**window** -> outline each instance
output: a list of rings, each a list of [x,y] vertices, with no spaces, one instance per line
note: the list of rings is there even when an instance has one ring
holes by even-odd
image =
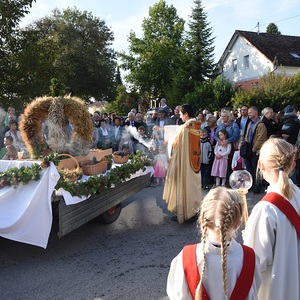
[[[232,62],[232,64],[233,72],[237,72],[237,59],[233,59]]]
[[[247,56],[244,56],[244,69],[248,69],[249,67],[249,55],[245,55]]]

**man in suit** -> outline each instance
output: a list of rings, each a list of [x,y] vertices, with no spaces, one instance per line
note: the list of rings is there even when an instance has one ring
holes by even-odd
[[[132,111],[128,113],[128,118],[126,122],[125,121],[124,126],[131,126],[136,128],[137,131],[140,125],[141,127],[141,124],[139,122],[135,121],[135,115]]]
[[[119,147],[119,144],[122,138],[122,132],[121,121],[120,117],[116,116],[115,116],[113,120],[113,124],[114,124],[111,130],[111,139],[113,152],[116,151],[118,151]]]
[[[174,110],[174,114],[171,118],[171,125],[180,125],[184,124],[184,123],[180,117],[180,106],[178,106],[180,105],[176,106]]]

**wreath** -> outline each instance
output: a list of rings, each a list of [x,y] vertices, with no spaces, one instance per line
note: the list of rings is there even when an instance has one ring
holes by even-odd
[[[93,126],[90,115],[85,104],[81,99],[73,97],[41,97],[37,98],[27,105],[22,116],[19,128],[24,143],[28,151],[31,156],[43,156],[44,152],[37,155],[37,149],[44,149],[49,148],[50,151],[60,153],[68,153],[72,155],[86,155],[89,151],[92,135]],[[66,128],[69,121],[74,129],[70,137],[67,136]],[[47,128],[47,134],[45,133]]]

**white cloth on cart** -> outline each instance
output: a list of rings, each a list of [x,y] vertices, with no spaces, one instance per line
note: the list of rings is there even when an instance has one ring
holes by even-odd
[[[11,187],[5,187],[0,190],[0,236],[13,240],[46,248],[52,224],[52,216],[51,197],[58,180],[60,176],[54,164],[52,162],[49,168],[44,169],[41,173],[41,177],[39,181],[31,181],[26,184],[19,184],[17,188]],[[40,161],[6,161],[0,161],[0,172],[6,171],[10,168],[14,167],[29,166],[35,163],[40,163]]]
[[[73,197],[70,193],[62,188],[61,188],[56,191],[56,195],[61,196],[63,196],[66,205],[70,205],[79,203],[87,199],[89,197],[84,197],[84,196],[80,198],[81,197],[75,196]],[[141,169],[135,173],[131,175],[131,177],[127,180],[126,181],[130,180],[134,178],[142,176],[147,174],[150,173],[150,177],[153,175],[154,171],[153,167],[152,166],[150,167],[146,167],[145,171],[144,171]],[[82,181],[86,181],[89,177],[90,176],[87,176],[83,175],[81,179]],[[119,165],[118,164],[114,164],[113,162],[112,168],[114,168]],[[99,175],[97,176],[104,176],[109,172],[108,170],[105,174]]]

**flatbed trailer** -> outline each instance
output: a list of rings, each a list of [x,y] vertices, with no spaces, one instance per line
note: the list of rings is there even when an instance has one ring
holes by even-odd
[[[79,203],[70,205],[66,205],[63,196],[55,196],[53,204],[57,205],[59,229],[58,233],[57,233],[60,238],[85,224],[93,219],[97,218],[104,223],[108,224],[116,221],[120,214],[121,210],[121,203],[138,192],[149,186],[151,182],[151,174],[150,172],[146,174],[121,183],[114,187],[109,189],[103,190],[100,194],[96,194]]]

